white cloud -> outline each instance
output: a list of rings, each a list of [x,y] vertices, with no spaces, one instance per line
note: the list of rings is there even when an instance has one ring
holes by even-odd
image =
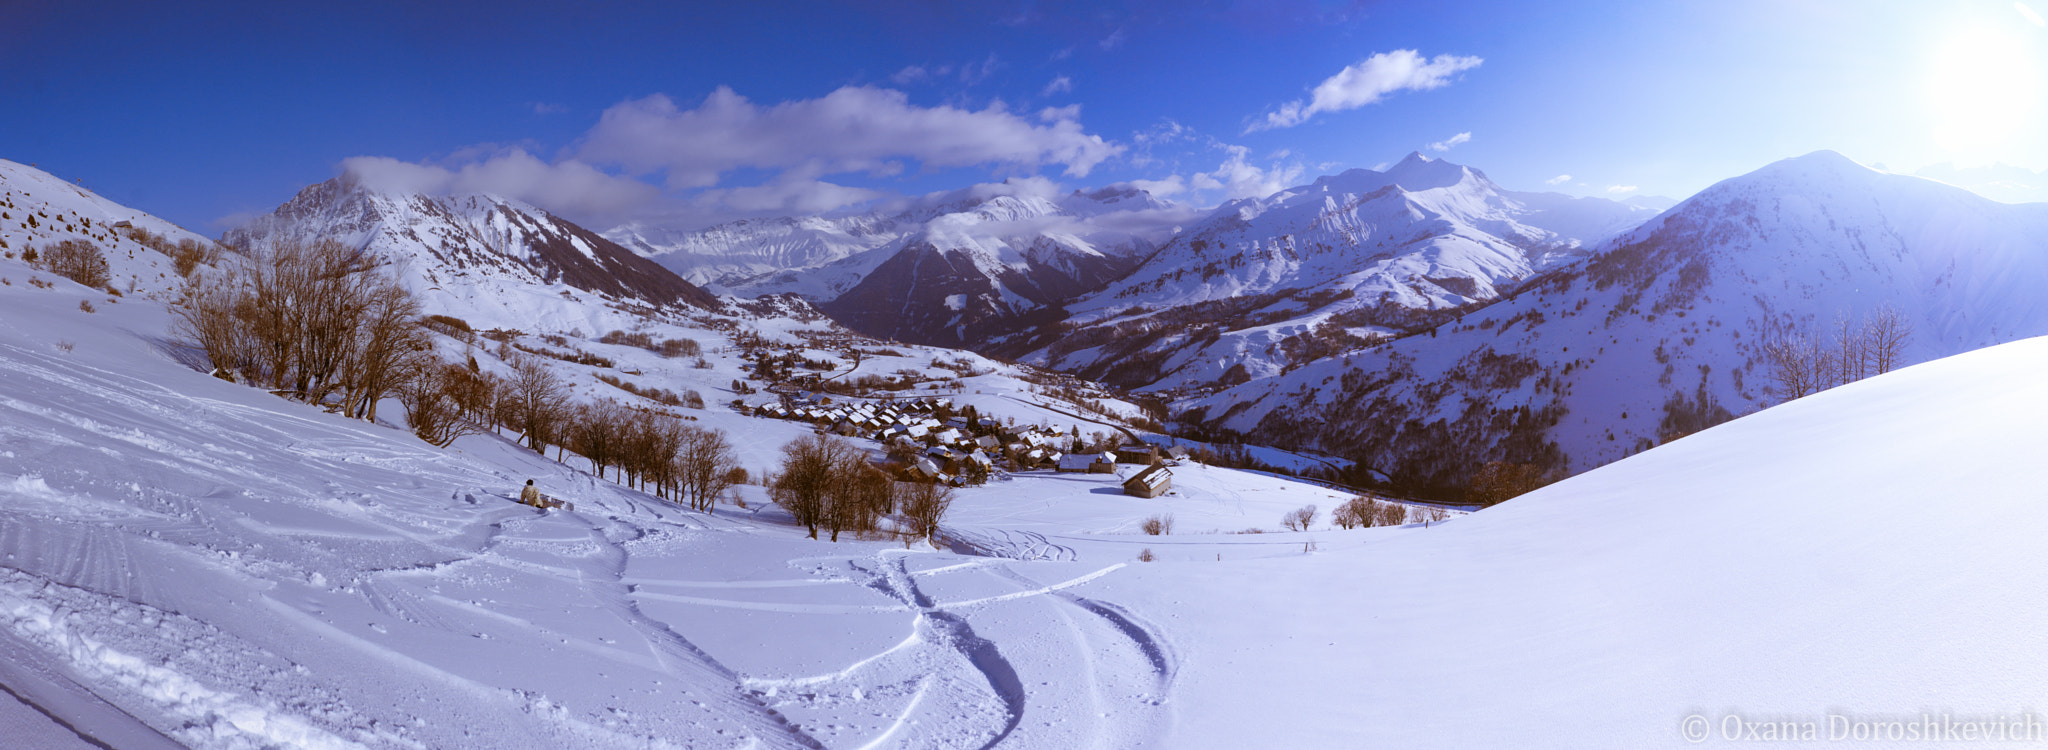
[[[907,85],[919,82],[931,77],[931,73],[925,67],[918,65],[911,65],[900,70],[890,76],[889,80],[898,85]]]
[[[794,214],[798,215],[819,214],[885,197],[885,193],[868,189],[844,186],[806,177],[791,171],[766,184],[706,191],[697,197],[699,204],[708,209],[725,209],[748,213]]]
[[[1609,194],[1623,194],[1633,192],[1638,190],[1638,186],[1634,185],[1611,185],[1605,189]]]
[[[681,109],[667,96],[658,94],[607,108],[575,155],[590,163],[618,165],[637,175],[664,171],[672,189],[716,186],[724,173],[741,168],[785,169],[802,167],[817,175],[872,170],[893,159],[913,159],[928,167],[945,168],[992,164],[1031,167],[1061,163],[1067,175],[1084,176],[1100,163],[1124,151],[1124,147],[1085,133],[1077,119],[1065,118],[1036,125],[996,104],[975,112],[950,106],[924,107],[912,105],[901,91],[850,85],[819,98],[760,107],[726,87],[719,87],[694,109]]]
[[[1306,169],[1300,164],[1283,164],[1276,162],[1265,168],[1251,164],[1248,159],[1248,149],[1242,146],[1224,145],[1228,158],[1215,171],[1194,175],[1192,184],[1196,190],[1223,190],[1225,200],[1249,197],[1264,197],[1297,184]]]
[[[1471,132],[1461,132],[1445,140],[1429,144],[1428,148],[1435,151],[1444,152],[1471,140]]]
[[[977,84],[993,75],[998,70],[1004,65],[993,52],[981,63],[969,63],[962,65],[960,69],[959,78],[962,82],[970,85]]]
[[[1316,114],[1354,109],[1375,103],[1387,95],[1405,90],[1429,90],[1447,85],[1453,75],[1480,65],[1483,61],[1478,57],[1442,55],[1426,60],[1415,50],[1398,50],[1376,54],[1364,61],[1345,68],[1316,86],[1308,103],[1297,100],[1289,102],[1248,126],[1246,132],[1296,126]]]
[[[1061,107],[1045,107],[1039,113],[1039,119],[1043,122],[1054,123],[1066,120],[1078,120],[1081,108],[1079,103]]]
[[[2023,2],[2015,2],[2014,7],[2020,14],[2030,22],[2038,27],[2048,27],[2048,20],[2034,10]]]
[[[569,111],[569,106],[555,103],[536,102],[530,105],[534,114],[541,115],[561,114]]]
[[[661,197],[657,188],[636,180],[607,174],[584,162],[572,159],[549,164],[518,148],[498,152],[454,167],[413,163],[379,156],[360,156],[342,160],[343,172],[373,190],[435,194],[488,193],[525,202],[578,221],[613,220],[652,204]]]
[[[1573,179],[1572,175],[1566,174],[1562,174],[1545,181],[1548,185],[1560,185],[1569,182]]]
[[[1136,187],[1158,197],[1168,197],[1186,192],[1189,188],[1185,179],[1181,176],[1176,174],[1162,180],[1133,179],[1127,183],[1131,186]]]
[[[1062,234],[1082,238],[1097,245],[1122,243],[1139,236],[1157,242],[1206,215],[1206,210],[1168,201],[1161,207],[1110,211],[1082,216],[1059,214],[1001,221],[979,220],[967,223],[942,221],[926,223],[927,228],[968,237],[1002,239],[1040,234]],[[986,183],[884,203],[879,208],[885,212],[912,212],[918,209],[951,211],[999,196],[1056,200],[1066,197],[1065,187],[1044,177],[1011,178],[1000,183]],[[1105,185],[1103,189],[1138,187],[1159,196],[1186,190],[1177,174],[1165,180],[1136,180]]]
[[[1127,34],[1123,28],[1118,28],[1098,43],[1099,48],[1105,51],[1113,50],[1120,46],[1127,38]]]
[[[1041,96],[1049,97],[1061,93],[1071,92],[1073,88],[1072,80],[1067,76],[1061,75],[1056,77],[1045,86],[1041,92]]]

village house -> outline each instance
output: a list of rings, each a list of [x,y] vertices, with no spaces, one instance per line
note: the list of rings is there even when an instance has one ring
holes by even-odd
[[[1152,465],[1132,476],[1123,483],[1124,494],[1144,498],[1154,498],[1167,493],[1171,488],[1171,472],[1165,465]]]
[[[1159,454],[1156,448],[1148,445],[1135,445],[1115,448],[1114,454],[1118,463],[1149,465],[1157,462]]]

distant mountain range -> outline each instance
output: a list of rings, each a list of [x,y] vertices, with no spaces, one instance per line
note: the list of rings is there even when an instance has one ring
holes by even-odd
[[[1724,181],[1670,208],[1502,189],[1473,168],[1413,155],[1385,171],[1355,170],[1201,213],[1126,186],[1047,197],[1017,190],[957,195],[855,217],[752,220],[684,234],[627,226],[600,235],[521,203],[483,195],[432,196],[371,190],[346,176],[318,184],[223,239],[232,247],[328,237],[392,258],[432,312],[463,317],[474,326],[598,334],[659,314],[717,313],[803,319],[822,312],[876,338],[968,348],[1119,385],[1161,399],[1188,435],[1321,450],[1351,458],[1374,478],[1418,491],[1455,494],[1476,465],[1505,460],[1573,474],[1778,401],[1764,343],[1893,310],[1913,329],[1903,357],[1910,363],[2048,332],[2048,203],[2004,205],[1931,180],[1872,171],[1832,152],[1815,152]],[[120,284],[168,298],[179,285],[167,254],[135,242],[119,220],[174,240],[202,238],[21,165],[0,161],[0,241],[11,251],[75,236],[106,247]]]
[[[680,234],[630,224],[605,234],[710,289],[745,295],[800,293],[850,327],[879,338],[956,347],[975,346],[1029,314],[1100,287],[1131,269],[1168,232],[1147,230],[1163,218],[1198,216],[1193,210],[1124,185],[1051,197],[1003,190],[937,196],[912,207],[837,218],[799,217],[740,221]]]
[[[1772,393],[1764,342],[1791,332],[1820,333],[1887,308],[1900,312],[1913,331],[1903,355],[1911,363],[2048,332],[2048,204],[2002,204],[1929,180],[1879,173],[1826,150],[1775,164],[1712,186],[1576,262],[1560,264],[1514,287],[1491,304],[1456,309],[1452,319],[1424,319],[1392,341],[1338,348],[1325,358],[1283,364],[1282,371],[1183,400],[1187,421],[1250,441],[1316,446],[1344,454],[1403,485],[1450,490],[1482,461],[1499,460],[1537,464],[1561,473],[1577,473],[1782,399]],[[1331,330],[1293,332],[1279,350],[1302,350]]]

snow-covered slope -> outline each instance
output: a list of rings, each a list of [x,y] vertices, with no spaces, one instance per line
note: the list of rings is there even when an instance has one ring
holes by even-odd
[[[1914,330],[1903,360],[1910,363],[2047,332],[2048,206],[2000,204],[1929,180],[1874,172],[1832,152],[1816,152],[1719,183],[1619,239],[1610,252],[1527,285],[1511,298],[1389,344],[1346,351],[1185,403],[1208,422],[1250,434],[1257,441],[1320,445],[1414,486],[1456,487],[1481,460],[1506,460],[1580,472],[1716,421],[1774,403],[1762,343],[1778,333],[1864,320],[1886,305],[1902,313]],[[1330,333],[1303,330],[1294,341],[1303,350]]]
[[[2048,570],[2048,507],[2037,501],[2038,426],[2048,421],[2048,339],[2034,339],[1909,368],[1728,423],[1470,516],[1427,527],[1275,532],[1278,509],[1340,499],[1321,488],[1203,466],[1175,466],[1176,493],[1146,501],[1116,497],[1116,475],[1022,475],[961,493],[947,536],[988,557],[869,541],[810,542],[754,487],[709,517],[595,479],[486,435],[438,451],[391,427],[352,422],[176,364],[159,341],[168,316],[145,299],[88,314],[77,303],[100,295],[64,281],[32,288],[20,263],[1,259],[0,404],[0,683],[25,709],[0,711],[50,746],[249,748],[1238,747],[1673,747],[1729,721],[1829,724],[2011,717],[2033,710],[2048,656],[2039,570]],[[807,427],[711,413],[755,466]],[[504,499],[527,477],[579,503],[575,512],[535,512]],[[1128,533],[1138,518],[1180,512],[1189,520],[1168,537]],[[1239,523],[1269,534],[1211,534]]]
[[[110,286],[119,291],[166,299],[182,290],[183,278],[177,273],[175,260],[162,250],[186,241],[210,251],[216,246],[211,240],[164,220],[108,200],[93,192],[31,167],[0,158],[0,252],[18,257],[31,248],[41,248],[66,240],[83,240],[99,248],[108,261]],[[130,227],[142,230],[160,239],[151,245],[139,242]]]
[[[1338,313],[1396,319],[1407,313],[1494,298],[1534,274],[1584,258],[1592,247],[1656,213],[1607,200],[1506,191],[1472,168],[1413,154],[1384,172],[1355,169],[1269,196],[1226,203],[1207,221],[1173,238],[1127,277],[1068,305],[1070,319],[1003,343],[999,350],[1130,387],[1182,387],[1213,383],[1241,364],[1254,377],[1288,367],[1295,355],[1280,350],[1283,339],[1325,324]],[[1217,328],[1167,350],[1146,330],[1186,332]],[[1360,336],[1389,332],[1385,326],[1354,324]]]
[[[663,268],[594,233],[526,204],[482,194],[444,196],[383,192],[363,186],[349,174],[307,188],[278,209],[224,235],[226,244],[259,248],[275,242],[333,239],[399,262],[403,279],[422,297],[429,312],[460,317],[480,329],[489,328],[603,331],[628,327],[636,316],[618,308],[652,309],[717,306],[715,298]]]
[[[1178,237],[1126,278],[1070,308],[1084,322],[1137,304],[1154,309],[1292,289],[1345,289],[1370,300],[1386,293],[1405,305],[1451,304],[1494,296],[1501,286],[1579,256],[1582,252],[1654,214],[1611,201],[1505,191],[1472,168],[1412,154],[1383,173],[1358,168],[1269,196],[1224,204],[1210,221]]]

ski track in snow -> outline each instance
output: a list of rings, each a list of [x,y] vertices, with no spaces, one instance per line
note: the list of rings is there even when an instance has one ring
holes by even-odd
[[[503,469],[393,442],[382,428],[323,416],[302,405],[191,396],[147,379],[12,345],[0,345],[0,441],[6,458],[51,469],[0,477],[0,637],[72,674],[117,712],[178,743],[203,748],[645,747],[710,746],[785,748],[863,747],[1134,746],[1165,731],[1170,717],[1161,707],[1174,662],[1156,632],[1121,610],[1069,591],[1123,568],[1116,563],[1045,586],[1010,569],[1021,561],[1077,561],[1076,549],[1035,531],[947,529],[951,544],[975,558],[912,569],[928,557],[899,550],[792,560],[815,568],[802,578],[728,581],[626,575],[635,555],[756,530],[751,521],[688,512],[580,474],[577,512],[539,512],[512,504],[501,488],[517,485]],[[825,674],[741,674],[689,636],[693,620],[652,616],[642,604],[793,616],[902,615],[908,628],[897,642]],[[651,713],[473,668],[437,646],[510,638],[601,669],[662,677],[672,709]],[[541,581],[588,608],[575,626],[503,588]],[[592,613],[617,622],[626,638],[581,636]],[[886,603],[835,603],[848,587],[879,593]],[[933,596],[928,586],[942,581],[980,594]],[[111,458],[125,462],[123,472],[80,470]],[[179,570],[193,581],[166,581],[161,570]],[[215,622],[251,624],[231,632]]]

